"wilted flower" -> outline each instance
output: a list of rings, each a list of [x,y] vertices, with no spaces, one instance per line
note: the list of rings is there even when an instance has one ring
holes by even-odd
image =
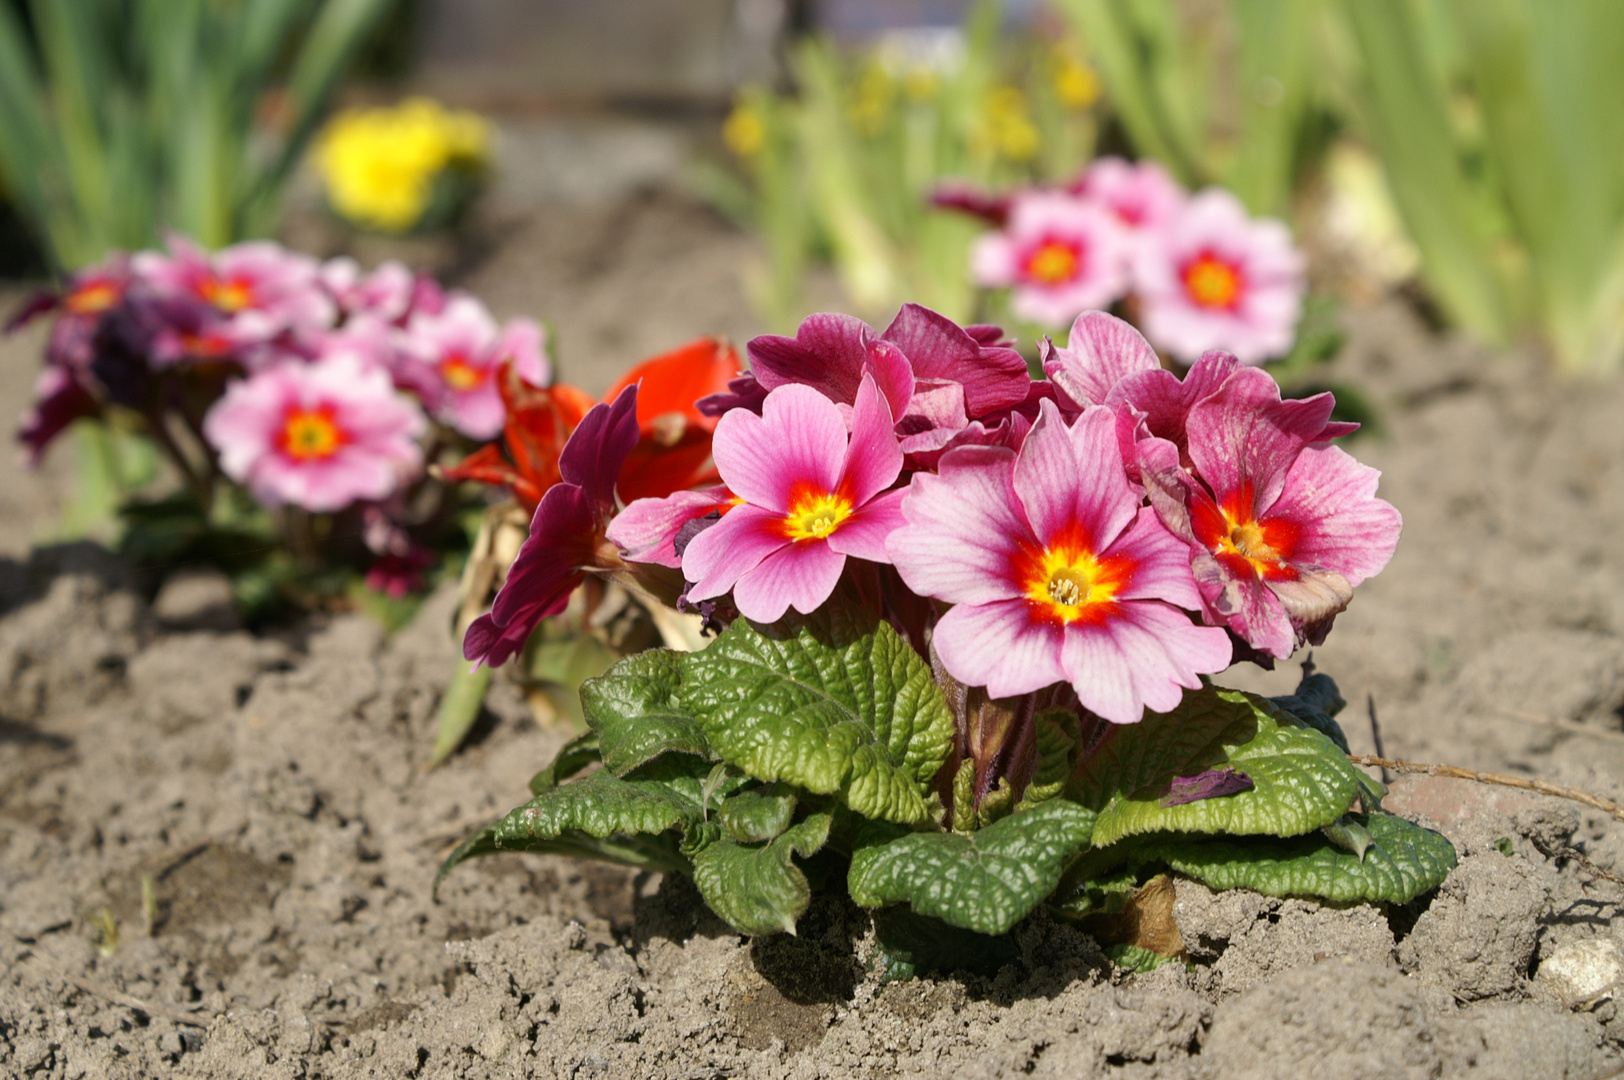
[[[972,272],[978,285],[1013,288],[1012,310],[1022,319],[1049,325],[1062,324],[1083,310],[1107,306],[1127,290],[1129,249],[1124,229],[1111,213],[1095,203],[1059,192],[1038,190],[1015,196],[1004,231],[982,235],[971,250]]]
[[[442,313],[413,313],[408,323],[397,378],[421,397],[435,417],[474,439],[491,439],[502,430],[505,411],[495,377],[500,363],[511,360],[519,376],[536,387],[551,381],[551,367],[543,351],[543,332],[535,321],[516,317],[500,328],[485,306],[471,296],[458,294],[449,298]]]
[[[205,417],[202,431],[217,452],[225,475],[247,487],[262,505],[294,504],[316,512],[338,511],[358,500],[383,499],[421,466],[421,452],[415,440],[425,427],[417,407],[397,395],[387,373],[353,354],[335,353],[310,364],[291,359],[274,363],[244,380],[234,381]]]
[[[1195,195],[1152,239],[1139,247],[1135,261],[1135,288],[1142,304],[1142,326],[1151,342],[1188,364],[1209,348],[1233,352],[1242,362],[1254,364],[1288,352],[1292,345],[1305,289],[1303,258],[1284,224],[1274,219],[1251,220],[1240,202],[1226,190],[1210,189]]]
[[[723,480],[740,501],[714,525],[700,533],[687,546],[681,561],[684,574],[693,584],[687,594],[690,600],[712,599],[731,591],[739,613],[757,622],[774,622],[790,608],[808,614],[829,598],[850,556],[889,563],[884,538],[903,522],[898,508],[903,492],[886,492],[900,474],[904,456],[894,433],[891,412],[872,377],[865,374],[856,393],[849,436],[839,409],[818,391],[803,385],[785,385],[768,393],[761,416],[739,409],[724,415],[717,426],[713,451]]]
[[[1199,675],[1227,667],[1232,653],[1224,631],[1195,625],[1181,609],[1199,609],[1201,600],[1190,570],[1188,549],[1130,489],[1118,448],[1114,416],[1105,408],[1089,408],[1069,430],[1054,403],[1046,402],[1019,452],[995,447],[960,448],[943,456],[938,475],[915,474],[902,507],[908,525],[892,534],[886,546],[904,580],[916,592],[955,604],[935,626],[933,645],[951,675],[998,698],[1029,693],[1058,682],[1070,683],[1083,706],[1115,724],[1137,722],[1147,707],[1164,712],[1179,703],[1182,688],[1199,687]]]

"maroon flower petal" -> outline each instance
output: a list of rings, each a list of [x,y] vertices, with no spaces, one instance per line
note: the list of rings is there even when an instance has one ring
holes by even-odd
[[[1205,770],[1194,775],[1174,777],[1167,791],[1158,799],[1158,804],[1162,809],[1210,799],[1229,796],[1253,789],[1255,784],[1245,773],[1231,769]]]

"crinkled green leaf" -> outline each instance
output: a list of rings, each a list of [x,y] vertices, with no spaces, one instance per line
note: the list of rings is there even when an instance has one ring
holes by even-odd
[[[1074,771],[1078,737],[1078,724],[1076,714],[1067,708],[1044,711],[1034,719],[1037,763],[1017,809],[1033,806],[1059,795]]]
[[[532,777],[528,786],[533,796],[538,796],[555,788],[566,780],[578,774],[593,762],[599,760],[599,739],[597,733],[589,732],[571,740],[560,750],[551,763]]]
[[[1054,890],[1068,861],[1088,845],[1095,818],[1093,811],[1067,800],[1055,799],[1001,819],[970,836],[951,833],[908,833],[883,842],[859,843],[852,857],[848,883],[853,900],[867,908],[906,901],[916,913],[937,917],[950,924],[985,934],[999,934],[1008,930]]]
[[[1441,884],[1456,863],[1456,853],[1447,838],[1390,813],[1349,816],[1368,830],[1374,842],[1361,858],[1318,832],[1288,839],[1268,838],[1196,840],[1170,839],[1148,843],[1136,853],[1136,858],[1163,861],[1175,871],[1201,880],[1215,889],[1246,888],[1272,896],[1310,896],[1336,903],[1379,901],[1401,904]]]
[[[694,882],[710,907],[740,933],[756,935],[784,932],[794,933],[796,920],[807,908],[811,892],[803,872],[792,862],[792,856],[809,857],[821,849],[828,837],[831,821],[829,814],[814,814],[762,845],[744,845],[714,826],[699,831],[699,840],[686,850],[693,864]]]
[[[717,816],[722,827],[738,842],[747,843],[769,840],[783,832],[790,825],[797,802],[795,795],[780,785],[770,785],[766,787],[741,790],[722,803]]]
[[[642,652],[621,660],[600,677],[588,680],[581,685],[580,695],[587,723],[600,735],[604,767],[620,776],[666,752],[678,752],[707,757],[713,756],[698,723],[679,706],[676,700],[682,677],[680,654],[664,648]]]
[[[1095,847],[1105,847],[1127,836],[1159,831],[1289,836],[1305,833],[1335,821],[1348,809],[1358,792],[1358,769],[1320,732],[1280,721],[1276,707],[1265,699],[1238,691],[1206,687],[1187,692],[1180,706],[1168,714],[1148,713],[1140,724],[1117,727],[1079,773],[1069,789],[1072,797],[1100,811],[1093,838]],[[1245,773],[1255,784],[1250,791],[1163,808],[1158,801],[1175,778],[1228,765]]]
[[[681,704],[696,717],[714,753],[759,780],[788,782],[819,794],[839,794],[851,809],[869,817],[909,823],[927,819],[936,803],[930,784],[947,755],[954,733],[953,718],[927,664],[888,624],[864,623],[837,610],[814,619],[760,631],[741,618],[701,652],[684,655]]]

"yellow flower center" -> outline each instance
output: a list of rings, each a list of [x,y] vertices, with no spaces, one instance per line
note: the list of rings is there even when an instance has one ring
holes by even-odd
[[[332,456],[346,440],[344,433],[333,420],[331,408],[321,408],[314,410],[294,409],[287,414],[280,440],[283,452],[298,461],[324,460]]]
[[[1242,289],[1241,277],[1236,267],[1210,254],[1202,254],[1186,265],[1182,274],[1187,293],[1198,306],[1209,308],[1227,308],[1233,306],[1239,297]]]
[[[67,296],[64,302],[68,310],[75,314],[93,314],[106,310],[118,300],[119,288],[107,282],[94,282],[74,291]]]
[[[239,280],[224,281],[211,277],[202,282],[197,289],[203,299],[224,313],[234,314],[250,306],[253,301],[252,290],[247,284]]]
[[[440,361],[439,372],[453,391],[464,392],[477,388],[491,376],[489,369],[474,366],[459,354],[453,354]]]
[[[1032,253],[1027,259],[1025,269],[1027,278],[1044,285],[1055,285],[1070,281],[1076,276],[1080,264],[1079,252],[1076,246],[1058,241],[1048,241]]]
[[[1127,564],[1121,559],[1099,560],[1081,544],[1063,543],[1047,549],[1032,559],[1025,575],[1027,597],[1041,608],[1044,613],[1064,623],[1071,623],[1101,614],[1104,605],[1110,604],[1127,580]]]
[[[804,490],[792,495],[783,526],[785,534],[793,541],[800,542],[825,539],[839,528],[853,513],[852,501],[843,494]]]

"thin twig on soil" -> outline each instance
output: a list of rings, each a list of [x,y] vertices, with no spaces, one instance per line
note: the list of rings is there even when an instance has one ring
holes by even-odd
[[[1367,693],[1367,709],[1374,748],[1377,757],[1386,758],[1373,693]],[[1384,766],[1381,770],[1381,781],[1384,785],[1390,782],[1388,771]]]
[[[1624,821],[1624,806],[1609,799],[1580,790],[1553,784],[1539,780],[1489,772],[1476,771],[1447,765],[1417,763],[1369,755],[1350,755],[1350,760],[1355,764],[1389,769],[1395,772],[1441,776],[1532,791],[1585,804],[1610,815],[1616,820]]]
[[[72,976],[63,976],[68,983],[83,992],[103,999],[111,1003],[144,1013],[150,1017],[166,1019],[178,1025],[202,1028],[215,1018],[211,1015],[189,1014],[168,1009],[120,991]]]
[[[1624,887],[1624,879],[1593,864],[1581,851],[1570,845],[1548,847],[1536,837],[1528,836],[1530,843],[1543,855],[1550,860],[1565,859],[1572,860],[1584,871],[1596,877]]]

